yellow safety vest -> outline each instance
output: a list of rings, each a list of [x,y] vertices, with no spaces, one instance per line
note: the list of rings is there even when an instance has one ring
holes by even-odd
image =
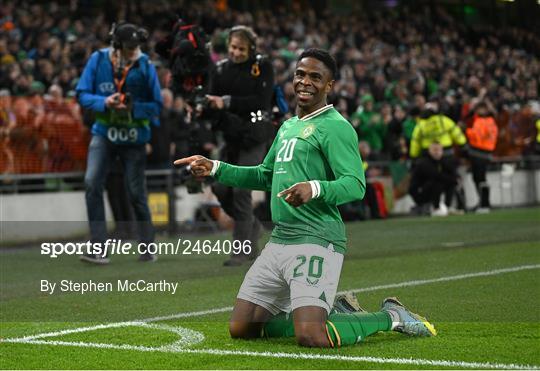
[[[427,150],[432,143],[437,142],[441,144],[446,149],[450,149],[453,144],[464,145],[467,141],[465,136],[460,128],[453,120],[446,116],[438,114],[425,119],[419,119],[413,131],[410,146],[410,157],[415,158],[421,155],[422,151]]]

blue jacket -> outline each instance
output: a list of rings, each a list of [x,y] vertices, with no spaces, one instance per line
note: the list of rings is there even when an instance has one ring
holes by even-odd
[[[91,130],[92,134],[106,137],[115,144],[140,144],[147,143],[150,139],[151,134],[150,123],[159,126],[159,117],[162,105],[160,87],[155,68],[146,54],[141,53],[139,58],[128,72],[123,93],[131,94],[132,110],[114,110],[106,108],[105,100],[108,96],[117,92],[117,87],[114,81],[112,64],[109,55],[109,48],[104,48],[92,54],[86,65],[76,88],[79,102],[83,108],[96,112],[96,119]]]

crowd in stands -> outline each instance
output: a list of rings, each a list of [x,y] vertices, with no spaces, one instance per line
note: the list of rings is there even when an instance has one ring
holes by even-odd
[[[53,2],[3,1],[0,7],[0,136],[2,150],[1,173],[16,173],[83,170],[88,135],[81,123],[81,113],[75,101],[74,88],[87,59],[94,50],[106,46],[111,22],[122,18],[143,26],[150,30],[150,39],[145,49],[155,62],[164,90],[170,82],[170,72],[153,51],[153,45],[167,33],[171,14],[181,14],[185,19],[202,25],[212,41],[212,57],[216,62],[225,55],[226,29],[237,24],[252,26],[259,35],[258,50],[270,56],[275,69],[276,83],[280,85],[291,108],[295,106],[292,76],[297,56],[306,47],[327,48],[337,59],[340,74],[330,101],[354,126],[364,147],[368,146],[369,161],[407,159],[413,128],[427,101],[437,101],[442,112],[465,129],[471,116],[471,109],[480,101],[486,102],[499,127],[499,138],[495,154],[501,156],[520,156],[534,151],[536,129],[534,123],[540,114],[540,67],[538,35],[523,29],[486,27],[475,29],[452,17],[442,8],[413,9],[405,7],[376,10],[362,9],[360,4],[345,15],[299,7],[300,2],[292,2],[287,6],[278,1],[271,9],[244,12],[231,9],[222,1],[172,2],[168,1],[136,2],[113,2],[100,10],[87,1]],[[181,97],[173,97],[166,114],[181,121],[184,105]]]

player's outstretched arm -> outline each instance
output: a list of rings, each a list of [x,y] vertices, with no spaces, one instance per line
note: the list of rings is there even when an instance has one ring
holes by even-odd
[[[203,177],[210,176],[212,172],[214,166],[214,162],[200,155],[193,155],[193,156],[182,158],[174,161],[174,165],[189,165],[191,170],[192,175],[199,177]]]
[[[236,166],[220,161],[214,160],[210,160],[200,155],[194,155],[174,161],[174,165],[189,165],[191,173],[196,177],[200,178],[209,176],[213,176],[217,181],[228,186],[256,190],[271,191],[272,167],[268,167],[266,163],[256,166]]]

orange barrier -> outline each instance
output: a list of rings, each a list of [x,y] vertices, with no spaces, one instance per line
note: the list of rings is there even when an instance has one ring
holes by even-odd
[[[7,174],[51,173],[58,172],[85,171],[87,150],[90,137],[89,130],[83,125],[80,107],[74,100],[49,98],[36,95],[31,97],[0,97],[0,118],[1,122],[0,143],[0,174]]]

